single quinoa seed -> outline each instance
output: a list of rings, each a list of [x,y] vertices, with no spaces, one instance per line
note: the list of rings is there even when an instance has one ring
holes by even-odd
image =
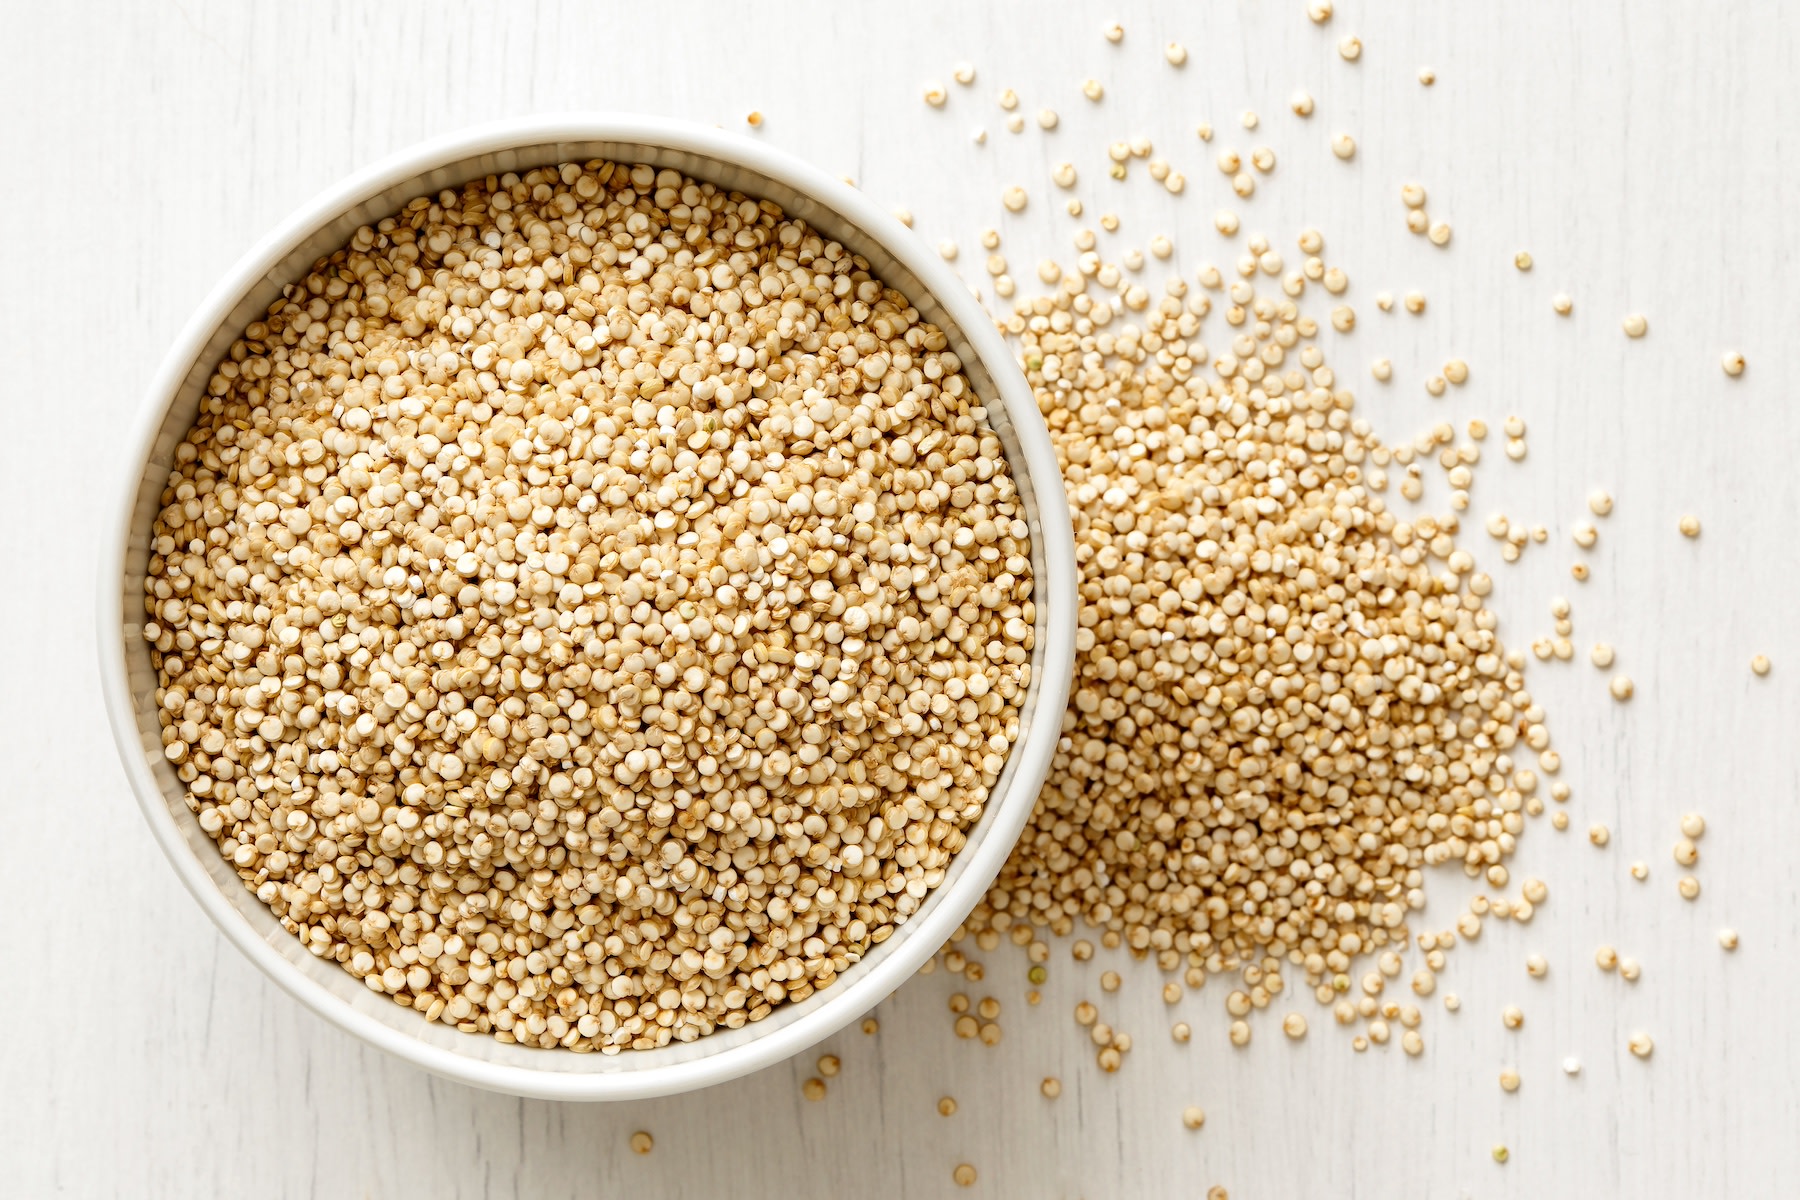
[[[415,200],[351,237],[241,332],[179,448],[154,525],[145,594],[164,730],[197,823],[287,930],[378,993],[448,1026],[534,1047],[622,1053],[740,1027],[828,986],[915,913],[979,816],[1015,737],[1035,633],[1028,528],[1000,444],[946,339],[848,249],[759,200],[644,165],[589,161],[492,176]]]
[[[1204,1126],[1206,1117],[1204,1110],[1197,1106],[1189,1105],[1182,1111],[1182,1124],[1189,1130],[1199,1130]]]
[[[650,1133],[642,1131],[636,1131],[630,1137],[629,1142],[631,1150],[637,1155],[648,1155],[654,1149],[654,1139]]]

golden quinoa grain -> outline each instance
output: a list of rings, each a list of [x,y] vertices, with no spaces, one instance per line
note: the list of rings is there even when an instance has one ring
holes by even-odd
[[[144,607],[157,621],[158,704],[188,751],[179,769],[200,824],[289,931],[381,993],[455,1028],[532,1046],[621,1053],[739,1027],[829,985],[916,911],[982,807],[1015,736],[1035,625],[1028,530],[999,442],[946,340],[849,250],[763,202],[646,165],[593,162],[498,174],[416,200],[355,234],[242,332],[179,450],[154,527]]]

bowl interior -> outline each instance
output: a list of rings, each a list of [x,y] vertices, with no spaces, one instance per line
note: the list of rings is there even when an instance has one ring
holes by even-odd
[[[727,1077],[804,1048],[866,1011],[922,962],[976,902],[1030,813],[1066,696],[1068,649],[1052,650],[1052,612],[1063,605],[1044,602],[1052,584],[1036,480],[993,373],[946,305],[889,246],[913,236],[895,222],[862,229],[829,201],[713,151],[632,140],[541,138],[525,144],[455,157],[397,180],[376,178],[337,215],[273,248],[272,263],[224,314],[171,391],[150,401],[167,406],[138,478],[126,541],[121,614],[126,686],[142,753],[181,840],[159,833],[173,858],[185,851],[230,906],[208,905],[223,927],[288,989],[335,1021],[422,1064],[480,1084],[547,1096],[654,1094]],[[394,214],[409,199],[490,175],[591,158],[646,163],[769,200],[868,259],[879,279],[904,293],[925,318],[945,330],[1008,455],[1029,521],[1038,601],[1033,677],[1021,711],[1021,732],[982,817],[924,905],[884,943],[807,1001],[782,1005],[764,1020],[685,1043],[615,1055],[560,1053],[511,1045],[437,1024],[367,988],[335,963],[313,957],[242,883],[186,808],[184,787],[163,757],[154,701],[156,678],[141,626],[149,532],[177,445],[194,421],[207,380],[233,340],[318,259],[344,245],[358,227]],[[1042,755],[1023,755],[1035,723],[1046,720]],[[1059,482],[1046,505],[1064,531],[1068,528]],[[605,1076],[657,1075],[627,1088],[608,1086]],[[291,966],[288,976],[252,941],[260,941]],[[1014,399],[1031,396],[1009,361]],[[749,1059],[749,1046],[772,1041],[780,1049]],[[1055,623],[1072,643],[1073,617],[1065,612]],[[967,314],[980,314],[965,292],[955,301]],[[205,886],[178,860],[198,896]],[[1061,566],[1073,592],[1072,559]]]

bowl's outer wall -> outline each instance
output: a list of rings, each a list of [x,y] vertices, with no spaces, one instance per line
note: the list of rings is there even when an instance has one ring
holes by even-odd
[[[672,1093],[723,1081],[788,1057],[840,1029],[890,993],[946,940],[990,884],[1033,808],[1056,743],[1072,672],[1076,594],[1071,528],[1058,467],[1033,397],[1007,345],[961,281],[906,229],[853,188],[748,139],[675,121],[602,114],[534,118],[485,126],[416,147],[360,173],[303,209],[246,255],[189,322],[152,386],[126,466],[130,471],[100,563],[99,634],[103,687],[125,768],[153,831],[186,885],[230,940],[289,992],[341,1028],[431,1071],[478,1086],[549,1099],[629,1099]],[[430,1022],[308,951],[243,884],[187,810],[184,788],[163,756],[154,698],[157,679],[141,629],[150,532],[178,445],[194,421],[207,381],[233,341],[317,261],[344,246],[357,228],[393,215],[406,201],[481,177],[593,159],[648,164],[771,201],[869,260],[877,278],[906,294],[924,318],[944,329],[1008,456],[1030,524],[1037,608],[1035,666],[1018,739],[982,816],[940,883],[906,925],[826,988],[755,1023],[664,1048],[611,1055],[562,1053],[511,1045]]]

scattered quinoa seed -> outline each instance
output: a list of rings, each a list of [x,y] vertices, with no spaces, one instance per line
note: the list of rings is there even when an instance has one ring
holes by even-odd
[[[1609,690],[1614,699],[1621,702],[1628,701],[1634,695],[1634,685],[1629,676],[1621,674],[1614,676],[1609,685]]]
[[[1727,951],[1734,951],[1738,948],[1739,940],[1737,932],[1730,928],[1721,929],[1718,936],[1721,947]]]
[[[1507,1163],[1510,1157],[1510,1153],[1507,1147],[1503,1144],[1496,1144],[1492,1150],[1492,1156],[1495,1162],[1501,1164]]]
[[[1516,1092],[1520,1084],[1520,1078],[1517,1072],[1511,1068],[1500,1071],[1499,1082],[1503,1091],[1510,1093]]]
[[[1770,659],[1761,654],[1757,654],[1752,657],[1750,664],[1753,673],[1759,677],[1768,675],[1771,669]]]
[[[1744,355],[1738,352],[1731,351],[1724,354],[1721,361],[1722,369],[1727,376],[1738,377],[1743,373],[1746,363]]]
[[[807,1079],[803,1084],[803,1094],[808,1101],[818,1101],[824,1099],[827,1093],[827,1086],[823,1079],[813,1077]]]
[[[1678,881],[1678,893],[1685,900],[1693,901],[1697,899],[1701,890],[1699,882],[1694,876],[1689,875],[1681,877]]]
[[[1186,48],[1178,42],[1170,42],[1165,46],[1164,53],[1165,58],[1169,64],[1178,67],[1185,65],[1188,56]]]
[[[1354,157],[1356,150],[1356,141],[1349,133],[1340,132],[1333,135],[1331,141],[1331,149],[1335,156],[1342,160],[1348,160]]]
[[[1353,62],[1359,59],[1362,52],[1362,43],[1360,38],[1354,35],[1349,35],[1340,40],[1338,47],[1338,54],[1346,61]]]
[[[1330,0],[1309,0],[1307,7],[1307,13],[1310,20],[1315,24],[1323,24],[1329,21],[1333,12],[1333,6]]]
[[[962,1163],[956,1166],[953,1171],[953,1180],[959,1187],[972,1187],[977,1180],[977,1170],[972,1164]]]
[[[1529,252],[1521,250],[1515,253],[1513,261],[1516,269],[1522,272],[1531,270],[1533,263],[1533,258]]]
[[[1176,1022],[1171,1028],[1171,1035],[1173,1040],[1178,1043],[1187,1043],[1191,1038],[1191,1029],[1187,1022]]]
[[[637,1131],[632,1134],[629,1140],[630,1147],[635,1154],[642,1155],[648,1155],[654,1149],[654,1139],[650,1133],[643,1131]]]
[[[937,1112],[944,1117],[950,1117],[956,1113],[958,1106],[954,1098],[949,1096],[943,1096],[937,1103]]]
[[[1205,1125],[1205,1111],[1197,1106],[1189,1105],[1182,1111],[1182,1123],[1188,1130],[1199,1130]]]
[[[1684,537],[1693,538],[1698,536],[1701,530],[1700,520],[1691,514],[1685,514],[1679,519],[1678,526],[1679,531]]]
[[[1654,1047],[1653,1041],[1648,1034],[1639,1031],[1632,1033],[1628,1041],[1628,1048],[1633,1055],[1641,1059],[1647,1058],[1652,1054]]]
[[[827,1078],[836,1077],[841,1071],[841,1061],[836,1055],[824,1055],[817,1061],[817,1069],[820,1076]]]
[[[1284,1017],[1282,1024],[1283,1031],[1290,1039],[1298,1040],[1304,1037],[1307,1031],[1307,1023],[1305,1017],[1297,1012],[1291,1012]]]
[[[1627,337],[1634,339],[1643,337],[1647,331],[1647,319],[1640,313],[1630,313],[1622,319],[1622,327]]]
[[[928,105],[935,108],[943,107],[947,99],[947,93],[941,84],[934,81],[926,84],[923,90],[923,98]]]
[[[1310,117],[1313,113],[1315,108],[1314,101],[1310,94],[1302,89],[1293,93],[1290,99],[1290,108],[1297,115],[1303,117]]]
[[[1619,961],[1619,957],[1615,948],[1610,945],[1603,944],[1596,950],[1595,961],[1600,970],[1607,972],[1615,970]]]
[[[1572,300],[1568,294],[1563,292],[1558,292],[1551,298],[1551,305],[1556,314],[1562,316],[1568,316],[1572,310]]]
[[[1436,81],[1436,75],[1434,70],[1429,67],[1421,67],[1418,72],[1418,81],[1422,86],[1431,87]]]

